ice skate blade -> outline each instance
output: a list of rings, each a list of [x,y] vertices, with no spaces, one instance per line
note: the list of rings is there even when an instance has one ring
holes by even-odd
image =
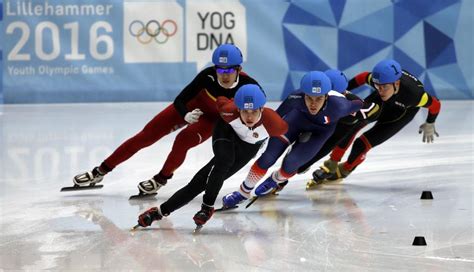
[[[131,231],[135,231],[136,230],[141,226],[138,224],[136,225],[129,230]]]
[[[246,206],[245,208],[247,209],[249,207],[259,198],[259,196],[255,196],[255,198],[254,196]]]
[[[195,229],[193,230],[193,234],[198,234],[203,227],[203,225],[197,225]]]
[[[317,182],[312,179],[311,180],[307,182],[306,186],[306,190],[312,190],[320,188],[321,186],[324,182]]]
[[[104,186],[102,185],[95,185],[83,186],[73,185],[75,186],[66,187],[62,187],[60,191],[62,192],[73,191],[89,190],[96,189],[100,189]]]
[[[237,204],[236,206],[230,207],[226,207],[224,206],[215,210],[215,212],[221,212],[229,210],[231,210],[235,209],[239,207]]]
[[[151,198],[157,195],[157,193],[152,193],[154,194],[141,194],[133,195],[129,197],[129,200],[142,200],[140,199],[146,200]]]

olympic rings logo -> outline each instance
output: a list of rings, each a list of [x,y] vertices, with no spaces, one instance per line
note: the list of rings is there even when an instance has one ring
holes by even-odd
[[[156,20],[151,20],[145,23],[139,20],[135,20],[130,23],[129,28],[129,32],[132,36],[136,37],[139,42],[143,44],[149,44],[153,40],[159,44],[163,44],[167,42],[169,38],[175,35],[178,29],[176,22],[174,20],[166,19],[161,24]]]

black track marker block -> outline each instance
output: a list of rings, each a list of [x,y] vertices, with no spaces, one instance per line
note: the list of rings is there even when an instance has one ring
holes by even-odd
[[[424,199],[433,199],[433,196],[431,191],[423,191],[421,197],[419,198]]]
[[[416,236],[414,239],[414,240],[412,245],[415,246],[426,246],[427,244],[425,238],[422,236]]]

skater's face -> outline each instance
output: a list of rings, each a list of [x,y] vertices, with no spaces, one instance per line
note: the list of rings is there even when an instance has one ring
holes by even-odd
[[[380,96],[382,100],[382,101],[386,101],[390,99],[393,95],[397,93],[399,88],[400,82],[398,79],[395,83],[382,84],[378,84],[374,83],[374,85]]]
[[[260,120],[263,109],[264,108],[259,108],[261,109],[253,110],[239,110],[241,119],[247,127],[252,127]]]
[[[235,66],[233,67],[216,67],[217,80],[218,80],[220,85],[223,87],[228,89],[231,88],[236,81],[241,68],[240,66]]]
[[[311,96],[305,95],[305,103],[307,108],[311,115],[316,115],[320,110],[323,106],[325,102],[326,98],[326,96]]]

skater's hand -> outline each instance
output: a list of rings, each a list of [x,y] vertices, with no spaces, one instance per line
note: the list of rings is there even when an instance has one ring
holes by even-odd
[[[420,126],[419,130],[419,134],[421,134],[423,131],[423,142],[432,143],[433,143],[434,139],[434,135],[436,135],[436,137],[439,137],[439,135],[436,130],[435,127],[434,123],[428,123],[426,122]]]
[[[198,122],[199,118],[203,113],[200,109],[197,108],[192,111],[187,113],[186,114],[184,118],[187,123],[192,124]]]
[[[163,217],[159,214],[157,207],[153,207],[143,213],[139,215],[138,220],[138,224],[142,227],[147,227],[151,225],[153,221],[158,220],[159,220]]]

